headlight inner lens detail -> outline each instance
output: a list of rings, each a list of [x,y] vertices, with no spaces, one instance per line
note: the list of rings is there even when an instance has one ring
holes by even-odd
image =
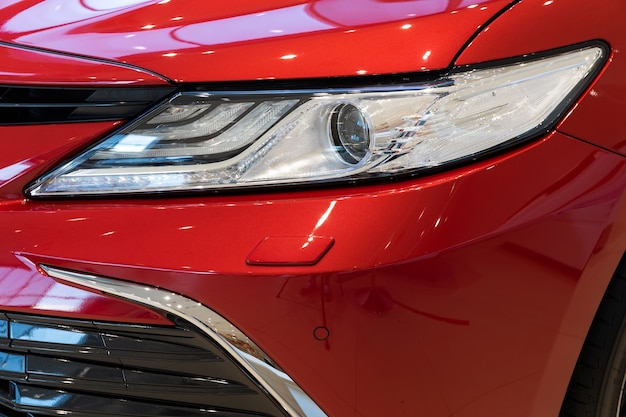
[[[340,104],[332,111],[330,123],[331,138],[338,153],[342,159],[351,164],[356,164],[365,158],[369,150],[371,140],[370,135],[370,130],[365,115],[355,106],[351,104]]]
[[[410,173],[459,161],[514,143],[551,128],[587,85],[604,60],[605,50],[598,46],[587,46],[576,50],[489,68],[453,72],[434,81],[403,86],[364,88],[358,90],[237,92],[230,93],[184,92],[35,182],[25,191],[32,197],[137,193],[226,189],[242,187],[365,179]]]

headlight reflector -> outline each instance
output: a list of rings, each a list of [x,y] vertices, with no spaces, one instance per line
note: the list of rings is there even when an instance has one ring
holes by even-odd
[[[217,93],[205,92],[181,92],[166,103],[35,182],[26,192],[32,196],[92,195],[225,189],[243,187],[374,178],[410,173],[459,161],[517,142],[553,127],[563,113],[587,85],[603,61],[605,50],[598,46],[589,46],[536,59],[523,59],[511,64],[453,72],[434,81],[391,87],[372,87],[355,90],[307,90]]]

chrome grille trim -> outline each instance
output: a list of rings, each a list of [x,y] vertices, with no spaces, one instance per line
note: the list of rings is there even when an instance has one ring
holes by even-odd
[[[203,304],[184,296],[154,287],[88,274],[56,268],[48,265],[38,265],[46,274],[56,279],[96,290],[132,301],[178,317],[196,326],[222,348],[266,390],[272,398],[280,404],[288,415],[294,417],[327,417],[315,402],[285,373],[276,367],[268,356],[242,332],[223,317]]]

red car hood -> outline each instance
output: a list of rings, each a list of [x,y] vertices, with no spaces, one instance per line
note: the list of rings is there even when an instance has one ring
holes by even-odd
[[[301,78],[407,72],[444,69],[450,65],[454,57],[477,30],[508,4],[510,0],[268,0],[261,1],[233,0],[226,2],[198,0],[13,0],[0,2],[0,41],[73,54],[120,61],[147,69],[179,82]]]

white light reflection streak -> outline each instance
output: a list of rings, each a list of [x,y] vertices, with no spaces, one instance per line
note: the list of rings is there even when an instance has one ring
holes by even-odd
[[[317,223],[314,228],[314,232],[322,226],[326,221],[330,215],[334,208],[337,202],[338,201],[334,200],[329,204],[329,206],[322,216],[319,219]]]

